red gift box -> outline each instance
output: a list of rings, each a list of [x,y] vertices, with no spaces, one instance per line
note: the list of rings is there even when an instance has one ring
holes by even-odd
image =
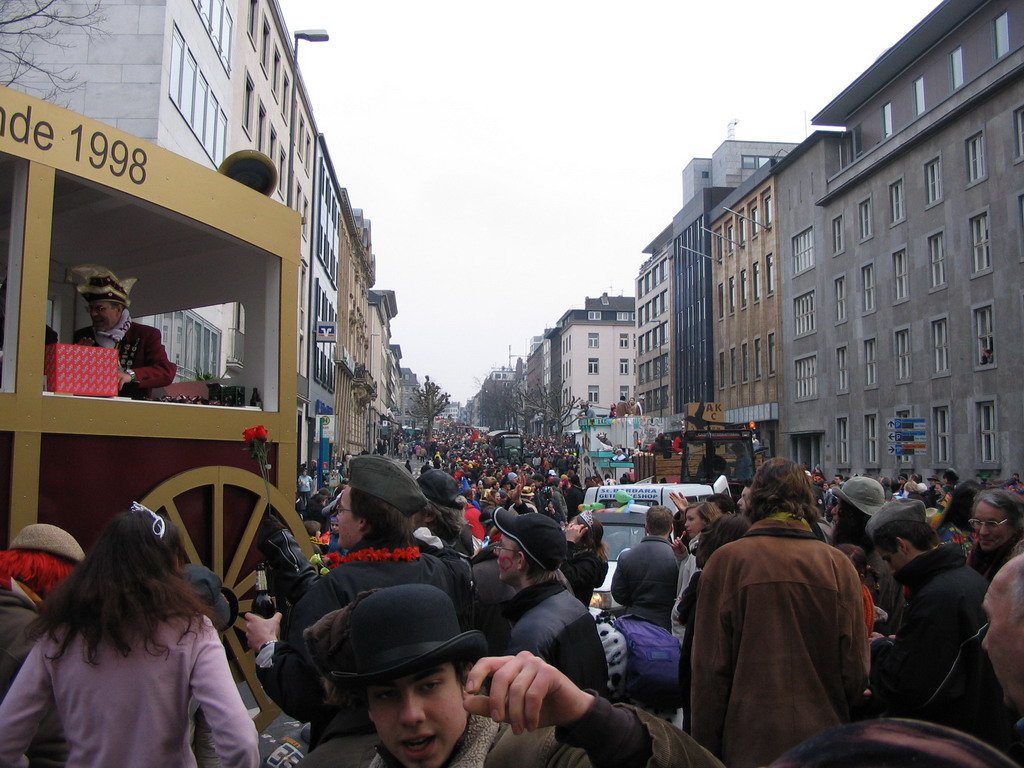
[[[46,346],[44,360],[45,389],[52,392],[111,397],[118,395],[118,353],[116,349],[93,346],[66,344],[52,344]]]

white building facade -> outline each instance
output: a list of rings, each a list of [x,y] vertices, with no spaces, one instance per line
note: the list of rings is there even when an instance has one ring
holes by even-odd
[[[586,298],[584,309],[571,309],[560,318],[549,338],[559,349],[559,385],[562,403],[567,404],[577,399],[599,406],[609,407],[621,399],[631,399],[634,393],[635,371],[635,301],[633,297],[613,297],[603,294],[599,299]]]

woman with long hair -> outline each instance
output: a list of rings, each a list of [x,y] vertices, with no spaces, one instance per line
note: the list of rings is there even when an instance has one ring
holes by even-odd
[[[681,562],[677,578],[676,604],[673,608],[673,631],[681,640],[687,619],[679,612],[679,604],[686,589],[702,566],[696,555],[700,546],[702,532],[724,516],[718,504],[708,500],[682,505],[674,497],[685,537],[680,536],[672,546]]]
[[[0,765],[27,765],[21,756],[31,740],[39,719],[54,707],[64,727],[69,749],[67,766],[86,767],[153,764],[186,768],[197,765],[190,744],[190,701],[201,705],[213,734],[217,752],[224,766],[258,766],[258,736],[230,673],[223,647],[210,619],[211,610],[186,581],[183,550],[177,528],[165,518],[138,504],[111,520],[90,554],[48,598],[30,632],[38,639],[0,709],[0,722],[4,723]]]
[[[575,596],[585,605],[589,606],[593,592],[602,585],[607,575],[608,569],[607,545],[603,541],[603,527],[600,521],[595,519],[592,512],[586,511],[571,520],[565,531],[567,546],[567,556],[559,568],[567,579]]]

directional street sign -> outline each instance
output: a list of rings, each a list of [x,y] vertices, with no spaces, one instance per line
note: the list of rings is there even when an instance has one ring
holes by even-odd
[[[901,417],[890,419],[887,423],[887,428],[895,430],[926,429],[927,421],[925,418],[912,418]]]
[[[888,433],[888,438],[889,442],[914,442],[922,440],[927,437],[927,432],[923,430],[905,430],[898,432],[892,432]]]
[[[927,446],[924,444],[910,444],[912,445],[898,443],[888,445],[888,454],[898,456],[909,456],[917,454],[923,454],[927,452]]]
[[[927,436],[927,420],[923,418],[896,417],[888,420],[885,424],[889,430],[887,437],[889,442],[888,451],[889,455],[898,456],[909,456],[926,453],[928,449]]]

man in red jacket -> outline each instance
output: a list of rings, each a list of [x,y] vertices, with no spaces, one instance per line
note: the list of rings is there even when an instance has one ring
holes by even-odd
[[[133,399],[146,399],[153,388],[167,386],[173,382],[177,366],[169,361],[158,329],[132,322],[128,309],[130,303],[129,294],[136,281],[135,277],[122,280],[107,268],[97,265],[80,265],[71,269],[82,281],[76,288],[87,301],[92,326],[76,330],[73,341],[77,344],[117,349],[119,353],[118,393]]]

